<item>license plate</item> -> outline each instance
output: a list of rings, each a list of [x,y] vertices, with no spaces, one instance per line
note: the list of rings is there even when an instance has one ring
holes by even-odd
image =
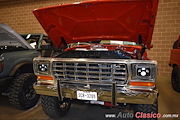
[[[77,91],[77,99],[82,100],[93,100],[97,101],[97,92],[85,91]]]

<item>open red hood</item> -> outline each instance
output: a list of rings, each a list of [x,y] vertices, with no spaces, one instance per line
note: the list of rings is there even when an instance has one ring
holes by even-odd
[[[141,42],[149,48],[151,44],[151,41],[157,12],[158,4],[158,0],[98,0],[94,1],[80,2],[76,3],[63,5],[59,5],[50,7],[42,8],[34,10],[35,15],[55,45],[56,47],[60,47],[64,44],[79,42],[92,41],[105,39],[112,40],[119,40],[126,41]]]

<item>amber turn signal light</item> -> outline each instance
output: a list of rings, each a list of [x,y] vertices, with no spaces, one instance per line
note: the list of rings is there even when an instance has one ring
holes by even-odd
[[[135,86],[147,86],[152,87],[156,84],[153,82],[130,82],[130,85]]]
[[[53,80],[53,77],[49,76],[37,76],[38,79],[51,80]]]

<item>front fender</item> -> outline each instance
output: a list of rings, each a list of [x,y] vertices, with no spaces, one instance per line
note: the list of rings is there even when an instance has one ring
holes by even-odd
[[[13,76],[20,67],[25,64],[32,64],[33,62],[33,58],[38,56],[39,54],[40,53],[35,50],[26,50],[24,51],[18,51],[6,53],[2,54],[3,59],[4,58],[3,60],[4,68],[2,73],[0,73],[0,78],[6,77],[9,76]]]

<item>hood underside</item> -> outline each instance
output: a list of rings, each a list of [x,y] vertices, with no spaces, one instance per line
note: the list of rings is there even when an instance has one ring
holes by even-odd
[[[35,15],[45,30],[56,47],[61,47],[67,44],[71,43],[92,41],[103,40],[117,40],[126,41],[139,42],[144,44],[150,47],[157,11],[158,4],[158,0],[98,0],[94,1],[81,2],[70,4],[64,5],[60,5],[34,10]]]
[[[18,33],[10,27],[8,25],[4,24],[0,24],[0,46],[20,46],[26,49],[33,49]]]

